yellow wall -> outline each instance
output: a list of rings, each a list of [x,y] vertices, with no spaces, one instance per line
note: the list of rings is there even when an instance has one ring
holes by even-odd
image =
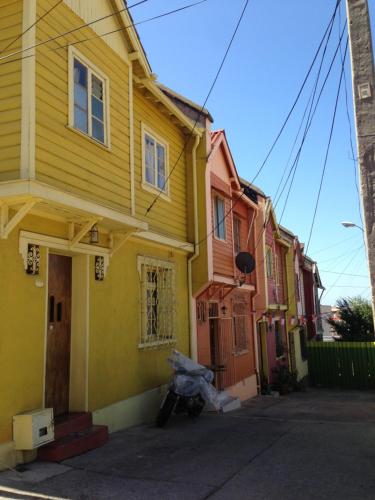
[[[295,291],[295,276],[294,253],[293,245],[286,252],[287,285],[288,297],[288,311],[286,312],[286,316],[288,335],[289,336],[293,335],[294,341],[294,361],[298,379],[299,381],[308,374],[308,366],[307,361],[302,359],[301,354],[299,330],[299,327],[292,327],[289,320],[293,317],[297,318],[297,307]]]
[[[169,382],[171,371],[166,360],[174,346],[185,354],[189,354],[189,332],[187,266],[187,255],[180,252],[173,252],[154,244],[146,244],[139,240],[134,239],[128,241],[111,260],[106,277],[102,282],[94,280],[94,257],[90,257],[89,270],[90,283],[89,288],[89,410],[96,410]],[[46,249],[41,246],[40,276],[30,276],[25,273],[18,247],[19,229],[63,238],[67,238],[67,225],[29,215],[11,234],[8,240],[0,240],[0,283],[5,293],[0,293],[0,364],[1,368],[0,387],[0,443],[12,440],[12,417],[17,413],[41,407],[43,402],[46,296]],[[176,289],[176,333],[177,343],[157,348],[139,349],[140,333],[140,314],[139,277],[137,269],[137,255],[169,260],[175,263]],[[44,282],[42,289],[36,286],[36,281]],[[84,410],[84,403],[82,399],[82,406],[77,410]]]
[[[172,257],[170,252],[150,245],[145,245],[135,240],[127,243],[111,260],[107,276],[104,281],[95,281],[91,272],[90,301],[90,346],[89,369],[89,406],[91,411],[140,393],[167,382],[171,372],[166,360],[173,346],[169,345],[161,348],[139,349],[140,335],[140,283],[137,268],[137,256],[141,255],[175,261],[176,291],[176,332],[177,341],[176,348],[188,355],[189,349],[189,330],[187,280],[187,257],[177,252]],[[89,266],[93,269],[92,261]]]
[[[41,247],[41,274],[36,277],[26,275],[22,258],[18,250],[18,230],[14,230],[8,240],[0,240],[0,282],[1,286],[0,301],[0,365],[1,369],[0,386],[0,442],[12,440],[12,416],[20,412],[37,408],[42,406],[43,398],[44,348],[46,289],[36,287],[35,283],[37,279],[45,283],[46,253],[45,249]],[[22,224],[22,229],[44,233],[48,232],[52,235],[63,236],[65,231],[62,226],[58,224],[44,221],[37,217],[28,217]]]
[[[21,64],[20,55],[5,60],[0,63],[0,151],[0,180],[11,180],[19,177],[20,163],[21,121]],[[22,25],[22,10],[23,4],[22,0],[1,0],[0,4],[1,8],[0,25],[0,52],[13,40],[21,33]],[[8,50],[1,54],[3,56],[21,49],[22,41],[19,40],[12,44]]]
[[[81,196],[119,209],[130,208],[129,135],[128,65],[99,37],[74,46],[109,78],[110,94],[110,112],[111,150],[68,128],[68,47],[52,50],[62,45],[97,36],[89,27],[53,42],[40,46],[37,50],[36,79],[36,175],[37,179]],[[37,26],[37,41],[41,41],[82,25],[83,21],[63,3],[54,10],[53,15],[46,16]],[[41,15],[55,3],[51,0],[38,0],[37,17]]]
[[[193,295],[195,295],[202,287],[206,285],[209,279],[208,272],[208,255],[207,244],[209,236],[208,234],[210,230],[207,225],[206,187],[206,170],[207,162],[206,160],[208,143],[207,145],[208,134],[204,134],[199,144],[197,151],[197,173],[198,195],[199,231],[199,254],[198,258],[194,260],[192,270],[192,281]],[[189,228],[189,234],[194,235],[194,224],[192,212],[191,213]],[[192,206],[192,194],[190,198]]]

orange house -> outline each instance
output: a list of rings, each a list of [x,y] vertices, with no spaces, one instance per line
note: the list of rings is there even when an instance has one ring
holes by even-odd
[[[243,194],[242,188],[224,131],[211,132],[211,147],[206,166],[206,193],[207,253],[208,279],[195,296],[196,302],[196,313],[198,361],[213,368],[215,372],[215,384],[220,389],[226,389],[232,396],[236,396],[243,400],[257,394],[256,355],[254,339],[254,313],[253,298],[256,292],[256,274],[255,270],[248,274],[240,271],[236,264],[236,256],[241,252],[249,252],[253,257],[258,212],[257,193],[246,186],[246,195]]]

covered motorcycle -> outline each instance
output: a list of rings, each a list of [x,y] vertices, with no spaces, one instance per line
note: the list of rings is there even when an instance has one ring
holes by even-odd
[[[155,423],[160,427],[165,425],[173,411],[176,413],[186,412],[190,417],[198,417],[206,404],[217,411],[221,409],[221,400],[220,395],[212,384],[214,377],[213,371],[199,364],[187,357],[177,351],[173,351],[171,356],[168,360],[174,370],[174,374],[166,395],[162,403]]]

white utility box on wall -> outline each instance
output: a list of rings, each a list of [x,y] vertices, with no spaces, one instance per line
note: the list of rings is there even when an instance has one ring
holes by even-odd
[[[54,440],[53,408],[47,408],[45,409],[38,409],[16,415],[13,418],[13,438],[16,450],[31,450]]]

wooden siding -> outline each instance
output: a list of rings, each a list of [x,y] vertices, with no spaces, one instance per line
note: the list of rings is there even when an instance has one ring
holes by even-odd
[[[157,195],[157,191],[151,192],[142,188],[142,125],[151,130],[168,145],[169,157],[169,172],[174,168],[169,180],[169,193],[170,201],[165,199],[161,196],[145,219],[150,224],[150,229],[185,241],[187,237],[187,206],[186,185],[187,181],[186,170],[186,153],[181,154],[184,148],[185,138],[181,129],[149,99],[148,100],[138,88],[134,87],[134,151],[135,173],[136,213],[137,217],[145,217],[147,209]]]
[[[20,154],[21,132],[21,65],[20,54],[11,58],[5,60],[0,63],[0,99],[1,103],[0,110],[0,180],[10,180],[18,178],[20,174]],[[1,6],[0,29],[0,52],[13,40],[20,35],[22,28],[22,14],[23,4],[22,0],[1,0]],[[10,54],[22,48],[22,40],[17,40],[2,55]]]
[[[254,209],[249,209],[246,203],[240,201],[236,201],[237,196],[233,199],[233,204],[236,202],[235,206],[233,212],[233,217],[236,217],[240,219],[240,248],[241,252],[248,252],[254,256],[255,252],[254,253],[255,243],[254,222],[249,236],[250,225],[252,221],[252,217],[257,214],[254,214]],[[256,274],[255,269],[253,272],[246,276],[246,280],[245,283],[255,285],[256,281]],[[235,276],[243,278],[243,276],[235,266]],[[258,265],[257,261],[255,265]]]
[[[37,50],[36,81],[36,178],[51,185],[99,203],[119,209],[130,209],[129,113],[128,90],[128,67],[120,57],[100,38],[89,28],[84,28],[52,43],[40,46]],[[86,38],[93,39],[73,46],[78,50],[109,79],[110,95],[110,134],[111,148],[107,149],[84,136],[68,128],[68,51],[67,44],[81,40]],[[37,41],[41,41],[82,25],[82,20],[63,3],[54,10],[54,14],[46,16],[37,26]],[[37,18],[53,5],[53,0],[38,0]]]

